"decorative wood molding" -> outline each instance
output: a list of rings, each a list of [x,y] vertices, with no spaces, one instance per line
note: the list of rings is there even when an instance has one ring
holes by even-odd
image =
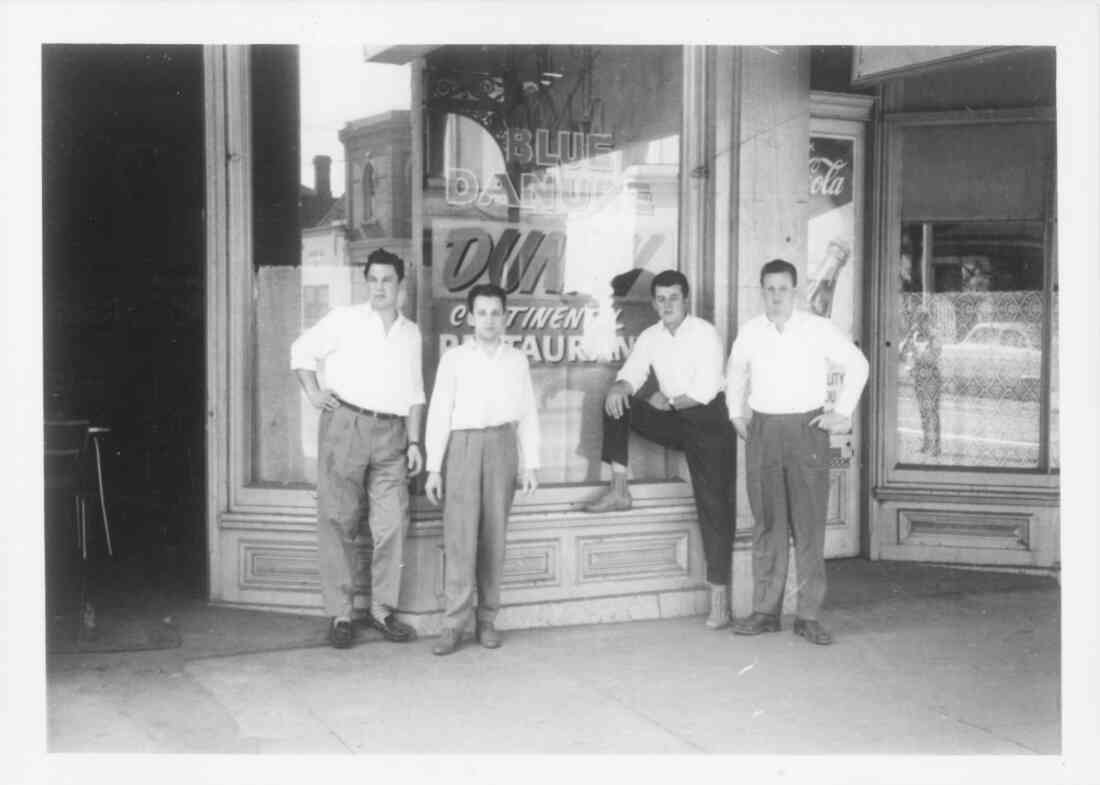
[[[611,581],[631,580],[655,577],[680,576],[687,577],[689,573],[689,555],[690,533],[685,531],[654,535],[631,534],[604,536],[582,536],[576,538],[577,584]]]
[[[933,112],[905,112],[885,113],[882,118],[886,123],[896,126],[923,126],[1022,123],[1052,123],[1056,120],[1054,107],[1035,107],[1037,108],[956,110]]]
[[[505,560],[503,568],[502,587],[513,588],[527,588],[557,586],[561,586],[560,561],[560,539],[527,540],[510,543],[506,548]]]
[[[1036,516],[1022,513],[935,510],[903,508],[897,510],[897,545],[927,546],[949,548],[1030,550],[1030,530]]]
[[[682,51],[683,86],[681,118],[679,189],[679,217],[678,254],[680,271],[697,286],[702,282],[707,246],[707,220],[708,190],[712,177],[707,144],[710,116],[707,99],[708,86],[707,46],[683,46]],[[693,297],[690,306],[693,314],[697,313],[700,304]]]
[[[242,538],[237,541],[238,579],[238,588],[243,591],[268,591],[319,592],[321,588],[317,551],[317,547],[306,544],[267,539]]]
[[[205,251],[206,297],[206,421],[207,437],[205,441],[206,475],[206,534],[208,542],[218,543],[219,513],[228,507],[228,459],[225,447],[226,441],[227,382],[225,372],[227,307],[223,288],[215,283],[222,281],[228,258],[228,234],[224,218],[227,212],[226,159],[226,114],[225,105],[226,77],[225,46],[204,46],[204,66],[205,221],[206,225]],[[210,597],[220,597],[221,554],[216,546],[208,549],[209,557],[207,590]]]
[[[840,93],[821,91],[813,91],[810,95],[810,113],[813,118],[847,120],[851,121],[866,122],[870,120],[876,97],[868,95]]]
[[[982,488],[971,485],[955,487],[947,486],[911,486],[886,485],[873,487],[871,493],[872,498],[880,502],[920,503],[929,502],[963,505],[1030,505],[1044,507],[1060,507],[1060,493],[1057,487],[1046,489],[1026,488],[1022,490],[1016,490],[1009,486],[1003,486],[992,488]]]

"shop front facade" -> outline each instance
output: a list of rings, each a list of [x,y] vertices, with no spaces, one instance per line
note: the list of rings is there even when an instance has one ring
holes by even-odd
[[[1058,564],[1056,288],[1053,235],[1053,51],[975,51],[927,63],[877,66],[854,51],[851,77],[824,90],[811,47],[497,46],[368,48],[348,67],[379,75],[372,81],[336,72],[330,102],[345,101],[334,154],[310,148],[314,55],[296,47],[209,47],[206,51],[210,598],[216,602],[301,612],[320,612],[314,492],[317,418],[289,369],[289,343],[333,306],[363,301],[365,258],[378,247],[399,254],[407,265],[402,310],[422,327],[425,384],[430,392],[440,352],[467,338],[464,293],[477,282],[496,281],[508,291],[508,336],[530,359],[543,434],[539,490],[516,500],[509,526],[501,627],[521,627],[691,615],[706,610],[702,551],[685,457],[639,440],[630,443],[633,510],[596,515],[580,510],[608,478],[600,457],[602,398],[640,331],[655,321],[648,286],[657,271],[678,268],[691,283],[691,312],[714,322],[728,352],[738,324],[761,312],[757,275],[762,262],[781,256],[797,265],[805,306],[832,319],[865,349],[873,372],[851,433],[834,436],[827,554],[1047,569]],[[438,627],[444,572],[441,514],[415,482],[400,601],[402,616],[425,632]],[[751,596],[750,521],[741,460],[731,480],[737,531],[733,553],[735,611],[747,612]],[[926,381],[910,335],[917,324],[933,324],[938,384]],[[396,76],[405,93],[381,108],[346,93]],[[1026,67],[1032,89],[998,90],[996,73]],[[989,97],[978,111],[968,91]],[[976,289],[971,269],[991,279]]]

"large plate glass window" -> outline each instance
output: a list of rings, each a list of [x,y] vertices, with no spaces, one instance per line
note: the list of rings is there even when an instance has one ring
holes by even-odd
[[[603,397],[638,334],[657,319],[650,305],[650,280],[659,270],[677,268],[682,80],[682,50],[678,47],[577,46],[446,46],[427,55],[424,69],[425,165],[422,207],[425,262],[418,318],[432,344],[428,349],[429,378],[440,351],[471,336],[464,317],[466,291],[478,282],[498,282],[508,293],[508,339],[530,358],[542,424],[541,482],[549,485],[599,482]],[[631,445],[631,468],[635,480],[666,481],[681,476],[677,456],[638,440]]]
[[[897,348],[890,405],[894,421],[891,437],[895,469],[1051,471],[1058,464],[1057,305],[1052,246],[1053,142],[1050,124],[1007,120],[996,123],[914,125],[901,128],[900,221],[895,271],[890,271],[892,338]]]

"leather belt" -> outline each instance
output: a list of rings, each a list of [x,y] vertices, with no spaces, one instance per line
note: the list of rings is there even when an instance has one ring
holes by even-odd
[[[384,412],[379,412],[357,406],[346,401],[336,396],[336,400],[343,406],[352,410],[359,414],[370,416],[380,419],[401,419],[402,415]]]

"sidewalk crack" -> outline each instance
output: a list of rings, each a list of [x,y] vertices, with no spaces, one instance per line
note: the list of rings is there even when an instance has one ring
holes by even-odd
[[[1039,751],[1013,739],[1007,737],[1001,734],[995,733],[992,729],[959,717],[951,717],[957,723],[981,731],[996,739],[1010,743],[1032,754],[1040,754]]]

